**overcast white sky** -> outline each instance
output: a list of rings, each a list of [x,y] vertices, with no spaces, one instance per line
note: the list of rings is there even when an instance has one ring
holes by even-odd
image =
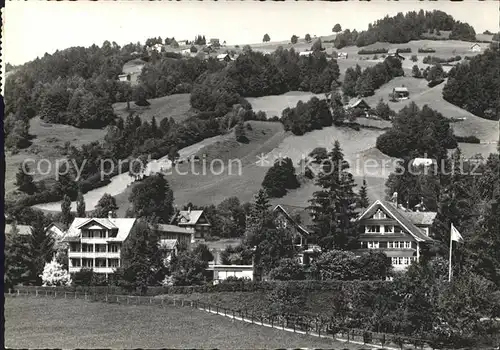
[[[386,15],[422,9],[426,10],[439,9],[451,14],[456,19],[473,25],[478,34],[485,30],[498,31],[499,19],[499,2],[492,0],[486,1],[466,0],[460,3],[442,0],[434,2],[406,0],[398,2],[379,0],[368,2],[349,1],[336,3],[324,2],[278,2],[234,1],[204,2],[183,0],[179,2],[111,1],[90,2],[86,1],[68,2],[38,1],[32,0],[27,2],[7,1],[4,16],[3,51],[7,63],[20,64],[56,50],[76,46],[89,46],[94,43],[101,45],[104,40],[114,41],[121,45],[131,42],[144,41],[149,37],[174,37],[178,40],[187,39],[192,40],[196,34],[203,34],[208,38],[215,37],[230,44],[259,43],[265,33],[269,33],[272,41],[287,40],[294,34],[302,37],[307,33],[314,35],[329,35],[334,23],[339,23],[345,28],[361,30],[367,28],[368,24]]]

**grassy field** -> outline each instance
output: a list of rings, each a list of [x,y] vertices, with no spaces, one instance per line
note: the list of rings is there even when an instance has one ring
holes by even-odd
[[[121,102],[113,104],[114,111],[119,117],[126,118],[130,112],[135,112],[144,121],[150,122],[154,115],[158,124],[162,119],[169,118],[173,118],[176,122],[180,122],[195,114],[190,111],[190,94],[177,94],[158,98],[150,99],[149,98],[150,106],[144,107],[139,107],[133,102],[130,103],[130,111],[126,111],[127,102]]]
[[[387,102],[392,110],[398,111],[411,102],[415,102],[420,108],[426,105],[439,112],[448,118],[466,118],[465,120],[452,123],[454,133],[459,136],[476,136],[483,142],[494,142],[498,140],[499,136],[499,129],[498,122],[478,117],[467,111],[444,100],[442,94],[446,82],[432,88],[427,87],[427,82],[423,79],[418,79],[408,76],[396,78],[385,84],[371,96],[365,99],[371,107],[375,107],[380,98]],[[391,93],[394,87],[405,86],[410,90],[410,99],[399,102],[393,102],[389,101],[389,93]],[[483,150],[488,148],[482,147]]]
[[[267,170],[277,157],[290,157],[295,165],[316,147],[332,148],[335,140],[339,141],[346,157],[350,162],[353,174],[360,185],[365,177],[368,182],[370,194],[374,199],[383,196],[385,179],[392,170],[394,160],[373,148],[376,138],[384,131],[369,129],[355,130],[348,128],[330,127],[308,133],[302,136],[296,136],[284,131],[280,123],[259,122],[251,121],[252,130],[247,132],[250,142],[246,144],[237,142],[231,137],[209,145],[197,152],[201,160],[194,169],[190,163],[179,165],[179,171],[166,176],[173,190],[176,204],[182,206],[190,202],[200,205],[216,204],[229,197],[236,195],[242,202],[251,201],[260,188]],[[299,189],[292,191],[283,198],[273,200],[274,205],[280,203],[307,207],[307,201],[315,190],[314,185],[306,181]],[[124,214],[129,205],[128,197],[132,189],[130,186],[126,191],[116,196],[119,209],[118,214]],[[221,174],[216,171],[222,169],[214,163],[214,172],[210,171],[210,165],[213,159],[221,159],[226,167]],[[231,163],[233,172],[229,173],[228,164],[238,158],[241,162],[241,169],[236,162]],[[267,164],[256,164],[260,155],[266,156]],[[205,159],[205,174],[201,167]]]
[[[40,171],[36,171],[35,180],[51,177],[55,174],[55,160],[65,158],[62,152],[65,142],[69,142],[73,146],[79,147],[90,142],[99,141],[103,139],[106,133],[105,129],[81,129],[67,125],[45,123],[40,118],[36,117],[30,120],[30,127],[29,132],[33,137],[31,146],[25,149],[21,150],[16,154],[6,154],[5,187],[6,195],[12,192],[16,189],[15,182],[15,175],[20,164],[27,159],[33,159],[38,162],[42,159],[50,160],[51,170],[47,162],[40,163]],[[50,170],[52,171],[45,175],[39,174],[48,172]],[[33,163],[29,163],[33,171]]]
[[[314,347],[360,349],[359,346],[290,333],[231,320],[227,318],[188,308],[171,307],[161,308],[154,306],[129,306],[77,300],[31,298],[7,298],[5,304],[5,346],[13,348],[217,348],[224,349],[247,348],[283,348]]]
[[[200,205],[216,204],[228,197],[237,195],[242,201],[251,200],[260,187],[267,168],[261,167],[255,164],[258,155],[268,153],[278,146],[286,136],[281,123],[251,121],[252,130],[246,130],[246,134],[249,139],[249,143],[240,143],[236,141],[233,134],[226,135],[217,142],[206,146],[194,153],[199,156],[200,160],[193,168],[191,163],[185,163],[178,166],[179,171],[175,171],[167,177],[173,190],[176,204],[181,206],[190,202]],[[130,187],[125,191],[115,197],[120,208],[118,213],[124,213],[129,206],[128,197],[132,187]],[[225,167],[221,173],[220,163],[213,162],[214,159],[220,159]],[[238,158],[241,162],[241,168],[237,162]],[[213,163],[214,172],[210,170]],[[230,163],[232,171],[228,171]]]
[[[316,97],[320,99],[324,99],[326,95],[322,94],[315,94],[308,92],[293,91],[280,95],[265,96],[256,98],[247,98],[248,102],[250,102],[254,111],[264,111],[269,119],[277,115],[280,119],[283,110],[288,107],[293,108],[296,106],[299,101],[308,102],[312,97]]]

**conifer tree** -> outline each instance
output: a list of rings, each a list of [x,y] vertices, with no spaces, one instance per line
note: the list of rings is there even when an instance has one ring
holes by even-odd
[[[140,220],[134,227],[130,237],[124,245],[123,250],[123,268],[118,271],[118,275],[121,281],[119,282],[127,286],[132,289],[139,289],[143,296],[150,285],[154,285],[162,281],[165,276],[166,269],[164,264],[161,250],[159,244],[159,238],[152,226],[148,222]]]
[[[69,196],[65,195],[61,204],[61,220],[65,227],[69,227],[73,219],[73,216],[71,212],[71,200]]]
[[[45,228],[46,223],[44,215],[41,213],[37,213],[32,223],[31,228],[32,226],[31,234],[28,239],[28,254],[30,273],[30,281],[37,285],[41,285],[41,277],[45,264],[52,260],[54,249],[54,239],[51,235]]]
[[[369,202],[367,190],[367,184],[365,179],[364,178],[362,186],[360,187],[359,196],[359,200],[358,202],[360,207],[363,208],[367,208],[369,204]]]
[[[310,210],[312,211],[314,230],[317,241],[323,250],[338,249],[347,249],[353,246],[357,238],[357,228],[354,222],[356,204],[358,199],[353,190],[356,185],[352,176],[348,171],[349,165],[345,160],[339,143],[337,140],[331,152],[328,153],[328,161],[322,163],[322,167],[316,181],[316,185],[322,188],[318,191],[314,192],[313,197],[310,201]]]
[[[81,191],[79,191],[77,197],[77,207],[76,205],[77,212],[77,216],[80,217],[85,217],[86,215],[85,208],[85,204],[84,197]]]

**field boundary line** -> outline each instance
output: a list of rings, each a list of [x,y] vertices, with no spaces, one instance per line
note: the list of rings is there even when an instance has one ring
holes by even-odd
[[[295,330],[291,328],[284,327],[274,326],[270,324],[261,322],[256,322],[250,319],[240,317],[233,315],[224,315],[214,310],[202,308],[198,307],[198,310],[204,311],[213,314],[248,323],[256,325],[270,328],[289,332],[299,334],[314,336],[319,338],[330,339],[346,343],[351,343],[353,344],[366,346],[372,349],[398,350],[401,349],[385,346],[385,347],[353,340],[348,340],[343,338],[331,337],[313,332],[307,332],[300,330]]]

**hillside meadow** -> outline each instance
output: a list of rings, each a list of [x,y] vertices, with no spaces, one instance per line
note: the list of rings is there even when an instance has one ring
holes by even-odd
[[[63,150],[66,142],[68,142],[73,146],[78,147],[96,141],[100,141],[104,139],[106,131],[102,129],[84,129],[62,124],[53,124],[42,121],[38,116],[30,120],[29,134],[32,135],[31,144],[28,148],[19,150],[16,154],[6,154],[5,160],[6,164],[4,184],[6,195],[11,194],[16,189],[15,182],[15,176],[19,167],[25,160],[32,159],[40,166],[40,172],[37,170],[33,179],[38,180],[53,176],[55,173],[55,160],[65,158]],[[40,173],[46,173],[50,170],[47,162],[45,161],[38,163],[41,159],[46,159],[50,162],[52,170],[50,173],[43,175]],[[33,162],[27,164],[31,166],[31,170],[34,171],[36,167]]]

